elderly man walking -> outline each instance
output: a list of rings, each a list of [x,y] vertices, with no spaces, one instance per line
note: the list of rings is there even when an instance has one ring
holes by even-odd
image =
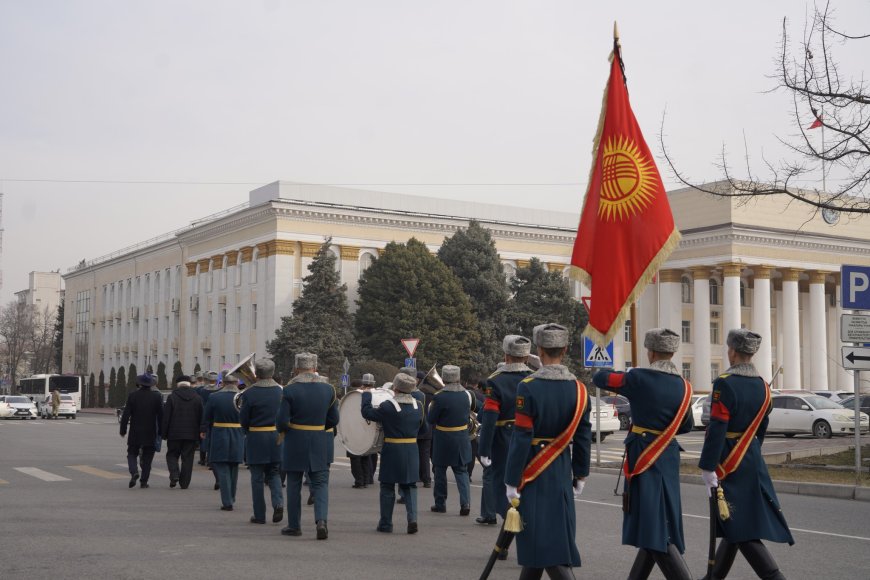
[[[146,374],[136,377],[138,389],[128,395],[120,423],[120,434],[121,438],[126,437],[129,423],[130,431],[127,441],[127,452],[128,466],[131,477],[128,487],[132,488],[140,478],[139,466],[141,468],[141,488],[149,487],[148,482],[157,441],[163,410],[161,397],[159,393],[150,389],[158,381],[151,375]]]
[[[188,489],[191,480],[195,453],[200,441],[200,425],[202,421],[203,407],[202,400],[193,389],[188,376],[180,376],[176,384],[176,388],[168,398],[164,406],[162,429],[163,439],[168,441],[167,446],[166,459],[170,480],[170,487],[173,488],[180,484],[181,489]],[[182,464],[179,470],[179,458]]]

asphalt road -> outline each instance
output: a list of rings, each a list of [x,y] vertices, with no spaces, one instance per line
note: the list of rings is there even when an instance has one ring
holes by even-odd
[[[419,535],[375,533],[378,516],[377,488],[354,490],[347,460],[339,455],[330,475],[330,540],[315,541],[312,509],[304,507],[302,538],[285,538],[278,533],[282,524],[251,525],[249,473],[242,469],[236,511],[221,512],[210,472],[197,466],[190,490],[169,489],[163,454],[156,456],[150,489],[128,489],[124,446],[114,416],[83,414],[75,421],[0,421],[0,578],[148,578],[221,579],[277,577],[331,579],[478,578],[498,530],[473,524],[473,517],[459,517],[456,489],[451,486],[447,514],[431,514],[431,490],[420,489]],[[781,501],[797,542],[796,546],[770,546],[788,579],[870,578],[870,503],[782,494]],[[634,557],[634,549],[621,545],[621,512],[612,477],[593,474],[577,507],[577,541],[584,561],[577,578],[624,579]],[[683,501],[688,563],[696,576],[703,575],[706,558],[706,497],[701,486],[683,485]],[[519,571],[512,550],[510,561],[498,563],[491,579],[517,578]],[[755,578],[740,556],[729,578]],[[474,472],[473,506],[479,506],[480,467]],[[394,518],[397,532],[403,531],[404,509],[398,505]]]

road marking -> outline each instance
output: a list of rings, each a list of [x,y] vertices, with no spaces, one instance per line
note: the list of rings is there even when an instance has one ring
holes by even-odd
[[[47,482],[70,481],[70,479],[57,475],[48,472],[37,468],[29,467],[14,467],[15,470]]]
[[[151,472],[152,475],[156,475],[162,477],[169,478],[169,474],[168,471],[163,470],[152,467]],[[125,463],[118,463],[117,466],[127,468],[129,466]],[[127,476],[122,476],[125,477]]]
[[[76,465],[72,466],[65,466],[71,469],[84,473],[108,479],[126,479],[125,475],[107,471],[90,466],[84,465]]]
[[[4,484],[8,484],[9,482],[5,480],[0,479],[0,485]]]

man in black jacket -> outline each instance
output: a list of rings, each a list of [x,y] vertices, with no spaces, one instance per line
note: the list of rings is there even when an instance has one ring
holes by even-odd
[[[130,426],[129,436],[127,442],[127,453],[128,465],[131,476],[129,487],[133,488],[140,477],[137,458],[141,467],[141,488],[147,488],[153,458],[158,438],[158,426],[161,422],[162,416],[162,401],[159,393],[150,389],[156,384],[156,379],[151,375],[145,374],[137,377],[137,384],[139,388],[128,396],[120,424],[120,437],[125,437]]]
[[[203,401],[192,387],[189,376],[179,376],[177,383],[177,387],[168,398],[164,407],[162,427],[162,438],[168,441],[166,458],[170,479],[170,487],[174,488],[179,482],[182,489],[187,489],[191,480],[194,457],[200,438],[200,427],[203,411]],[[181,460],[181,467],[179,471],[179,456]]]

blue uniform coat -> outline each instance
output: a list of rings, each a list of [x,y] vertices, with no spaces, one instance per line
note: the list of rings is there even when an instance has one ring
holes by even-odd
[[[679,469],[681,448],[675,437],[655,463],[643,473],[625,482],[630,500],[630,512],[623,514],[622,544],[666,553],[668,544],[673,544],[682,554],[685,550],[680,493]],[[593,381],[596,386],[620,394],[631,402],[631,421],[633,426],[662,431],[673,421],[683,399],[685,388],[683,379],[677,375],[652,369],[636,368],[627,373],[602,371],[595,374]],[[651,433],[636,434],[630,431],[624,442],[629,469],[633,469],[640,455],[657,437]],[[694,425],[690,408],[677,433],[689,432]]]
[[[284,390],[278,420],[278,430],[285,434],[283,460],[283,470],[288,471],[299,472],[328,470],[331,460],[330,448],[334,448],[333,433],[324,431],[333,428],[338,424],[339,414],[335,389],[324,379],[312,373],[298,375]],[[292,425],[318,427],[318,430],[295,429]]]
[[[717,535],[733,543],[755,540],[766,540],[783,543],[794,544],[794,540],[787,525],[771,481],[761,450],[768,422],[766,415],[737,470],[720,482],[727,501],[732,506],[730,519],[726,521],[717,520]],[[713,471],[725,459],[738,440],[726,438],[727,432],[744,432],[761,408],[765,397],[764,381],[760,377],[733,374],[733,368],[714,381],[712,395],[711,415],[699,464],[702,470]],[[752,365],[739,365],[737,372],[757,373]]]
[[[414,439],[414,443],[393,443],[385,441],[381,451],[379,481],[383,483],[398,484],[411,484],[419,481],[419,455],[416,441],[423,419],[423,409],[418,400],[415,410],[413,403],[399,403],[401,411],[397,411],[392,401],[383,401],[377,409],[372,406],[372,397],[370,392],[363,392],[361,406],[362,416],[369,420],[379,422],[383,428],[385,438]]]
[[[478,454],[483,457],[489,457],[492,461],[491,467],[495,488],[496,510],[503,518],[508,508],[508,502],[505,495],[504,478],[508,449],[514,426],[515,404],[518,383],[531,374],[531,370],[521,364],[524,370],[510,371],[497,371],[490,376],[486,382],[485,393],[487,397],[480,415],[481,425],[478,446]]]
[[[434,428],[433,439],[432,464],[438,466],[458,467],[470,463],[472,459],[471,444],[467,427],[471,410],[476,408],[476,401],[474,396],[467,390],[451,391],[446,388],[436,393],[428,411],[428,419]],[[467,426],[465,430],[454,431],[441,431],[438,426],[445,427]]]
[[[240,422],[246,433],[245,441],[246,449],[246,462],[250,465],[277,463],[281,462],[281,448],[278,443],[277,431],[251,431],[250,427],[275,427],[280,407],[282,390],[280,385],[269,379],[259,381],[242,392],[241,401]]]
[[[572,445],[567,447],[542,474],[522,489],[519,509],[525,528],[516,537],[518,563],[522,566],[541,568],[552,566],[580,566],[581,560],[575,539],[576,531],[576,517],[572,485],[574,477],[585,477],[589,474],[591,435],[588,400],[586,409],[573,436]],[[576,379],[562,365],[548,365],[519,383],[516,402],[516,423],[509,447],[504,482],[515,487],[519,486],[523,471],[530,460],[545,447],[543,443],[532,445],[533,438],[555,438],[568,428],[573,418],[577,402]]]
[[[240,424],[239,412],[234,405],[234,398],[238,391],[223,390],[210,396],[204,410],[201,431],[204,433],[211,429],[209,456],[210,461],[216,462],[241,463],[244,458],[244,449],[245,437],[241,427],[213,427],[214,423]]]

